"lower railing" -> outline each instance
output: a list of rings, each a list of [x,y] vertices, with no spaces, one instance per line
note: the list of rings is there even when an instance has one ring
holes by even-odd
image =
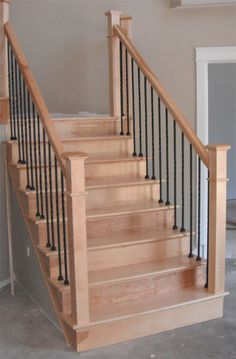
[[[66,286],[71,285],[71,305],[72,317],[75,323],[87,323],[89,319],[87,282],[87,256],[85,210],[84,161],[87,155],[77,152],[65,153],[63,145],[57,134],[45,104],[22,51],[9,23],[4,26],[7,43],[8,80],[9,92],[10,142],[17,144],[18,166],[25,168],[26,172],[26,182],[25,189],[35,195],[35,214],[33,219],[45,223],[46,231],[45,247],[54,252],[58,265],[57,280]],[[80,246],[80,253],[77,252]]]
[[[195,257],[197,261],[201,261],[202,257],[206,257],[207,263],[205,287],[212,291],[223,291],[224,286],[223,275],[218,275],[221,271],[224,275],[225,218],[226,200],[226,153],[229,146],[215,145],[205,148],[181,112],[174,103],[134,46],[129,36],[128,28],[130,28],[124,20],[129,18],[124,19],[119,12],[113,11],[107,13],[108,19],[108,34],[110,65],[110,84],[112,97],[111,102],[111,113],[120,118],[120,136],[130,136],[130,129],[132,129],[133,141],[133,156],[143,157],[146,161],[146,170],[145,179],[150,181],[159,179],[160,185],[159,201],[160,205],[173,206],[174,211],[173,224],[173,230],[183,232],[189,231],[189,257]],[[221,232],[219,236],[216,228],[220,222]],[[218,186],[222,186],[221,193],[219,191]],[[220,247],[222,251],[222,256],[218,251]],[[204,191],[207,186],[209,191]],[[204,185],[208,180],[208,186]]]

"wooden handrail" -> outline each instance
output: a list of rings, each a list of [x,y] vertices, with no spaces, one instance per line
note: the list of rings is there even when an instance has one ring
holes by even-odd
[[[122,28],[118,25],[114,25],[114,32],[128,51],[137,64],[140,69],[146,77],[149,82],[170,112],[185,135],[193,147],[204,163],[207,167],[209,166],[208,153],[206,149],[183,114],[172,100],[160,82],[150,68],[145,62],[142,57],[134,46],[131,41],[127,36]]]
[[[49,140],[59,163],[62,171],[66,178],[66,168],[65,161],[62,156],[65,151],[63,144],[58,135],[54,126],[46,105],[44,100],[38,87],[35,79],[28,65],[27,61],[16,36],[9,22],[4,25],[4,31],[7,38],[11,46],[20,68],[24,79],[27,85],[28,89],[36,107],[46,133]]]

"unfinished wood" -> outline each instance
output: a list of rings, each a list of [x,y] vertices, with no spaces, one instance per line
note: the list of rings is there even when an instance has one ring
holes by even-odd
[[[74,138],[63,140],[64,148],[65,146],[65,151],[74,151],[78,150],[87,153],[89,156],[94,154],[99,155],[99,154],[103,155],[110,154],[114,154],[114,156],[124,155],[128,155],[132,152],[133,144],[133,140],[131,137],[121,136],[115,135],[117,136],[110,136],[88,137]]]
[[[88,287],[87,251],[86,222],[85,181],[84,163],[86,156],[85,154],[77,153],[66,153],[62,156],[66,159],[67,180],[66,178],[67,188],[66,194],[67,200],[68,232],[69,256],[70,279],[71,289],[71,300],[72,318],[77,324],[84,325],[89,322],[89,310]]]
[[[195,257],[191,260],[184,260],[188,257],[174,257],[170,259],[167,258],[151,262],[140,263],[133,265],[108,269],[89,273],[89,287],[90,303],[94,310],[95,306],[108,305],[114,303],[124,303],[138,299],[150,297],[157,294],[162,295],[166,293],[170,294],[181,288],[191,287],[200,285],[204,286],[205,280],[205,267],[204,263],[197,263]]]
[[[120,120],[117,119],[119,118],[113,117],[102,118],[82,118],[74,119],[76,118],[71,119],[69,118],[65,119],[60,118],[60,119],[53,118],[53,122],[56,128],[59,135],[64,138],[72,137],[93,136],[97,136],[112,135],[119,134]]]
[[[225,272],[225,252],[226,230],[226,206],[227,174],[227,151],[232,147],[228,145],[208,145],[207,147],[209,155],[209,179],[210,183],[209,203],[209,271],[208,288],[210,293],[220,293],[224,292]]]
[[[65,152],[63,144],[58,135],[51,119],[47,108],[43,98],[41,94],[37,84],[29,67],[27,61],[19,44],[18,40],[15,35],[9,22],[4,25],[4,31],[6,36],[12,47],[12,49],[16,58],[22,73],[24,79],[26,83],[37,110],[46,133],[49,139],[55,154],[56,155],[61,168],[64,175],[66,178],[66,173],[65,162],[61,154]]]
[[[174,207],[172,206],[166,206],[163,204],[159,204],[158,201],[147,200],[145,201],[136,201],[130,202],[127,204],[120,203],[118,202],[114,202],[111,200],[109,204],[109,205],[96,209],[90,209],[87,213],[87,218],[93,218],[106,217],[122,215],[135,214],[146,212],[151,212],[160,210],[161,211],[164,209],[170,209]]]
[[[113,313],[116,312],[118,317],[116,321],[111,320],[96,322],[88,327],[77,329],[77,351],[83,351],[121,342],[177,328],[217,318],[222,317],[223,313],[223,296],[207,296],[205,291],[192,289],[179,292],[174,296],[164,296],[160,299],[159,297],[153,298],[153,308],[150,304],[143,303],[139,306],[131,304],[134,314],[121,316],[125,311],[123,308],[123,313],[115,306]],[[96,314],[96,321],[101,318]],[[134,313],[138,308],[139,312]],[[70,319],[63,317],[64,320]],[[159,305],[164,307],[158,307]]]
[[[9,98],[7,97],[0,97],[0,124],[7,124],[9,120]]]
[[[144,74],[151,85],[166,106],[178,125],[194,148],[197,153],[201,158],[205,165],[208,167],[208,155],[206,150],[204,146],[183,114],[176,105],[171,98],[155,75],[150,69],[150,67],[146,64],[141,56],[130,40],[122,29],[119,25],[114,25],[114,32],[118,37],[123,44],[127,49],[136,62],[140,69]]]
[[[121,100],[120,97],[120,59],[119,55],[120,43],[118,38],[113,30],[115,24],[120,24],[120,20],[121,12],[115,11],[110,11],[105,14],[108,20],[108,46],[109,68],[109,77],[110,111],[111,116],[116,116],[120,118],[121,114],[120,105]]]

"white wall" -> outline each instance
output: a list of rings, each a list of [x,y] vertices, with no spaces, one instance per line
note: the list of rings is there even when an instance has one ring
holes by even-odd
[[[209,143],[223,143],[230,144],[232,147],[228,154],[228,176],[230,180],[228,184],[228,199],[236,199],[236,63],[231,63],[227,64],[210,64],[209,67]]]

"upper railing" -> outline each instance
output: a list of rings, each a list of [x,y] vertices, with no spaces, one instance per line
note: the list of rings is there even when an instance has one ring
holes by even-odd
[[[189,233],[189,257],[200,261],[207,251],[206,288],[212,292],[222,292],[224,287],[224,258],[225,235],[226,180],[226,153],[230,146],[225,145],[213,145],[205,147],[202,143],[189,123],[135,47],[130,37],[131,18],[122,16],[119,11],[111,11],[106,13],[108,20],[108,35],[110,78],[110,104],[111,114],[120,118],[120,135],[133,137],[133,156],[144,157],[146,165],[145,180],[159,180],[159,205],[172,206],[174,210],[173,223],[173,230]],[[218,234],[219,222],[221,230]],[[222,256],[216,251],[220,249]]]

